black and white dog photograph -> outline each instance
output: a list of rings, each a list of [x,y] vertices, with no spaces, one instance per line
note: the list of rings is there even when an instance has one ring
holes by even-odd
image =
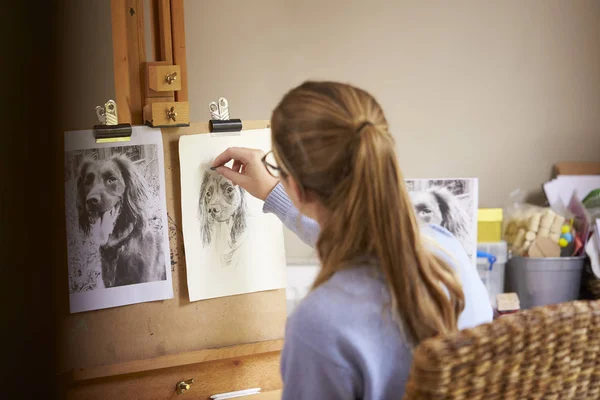
[[[420,221],[424,223],[438,225],[444,227],[460,241],[470,258],[475,259],[476,251],[478,192],[476,179],[434,179],[430,180],[423,179],[419,180],[406,180],[407,186],[415,212]]]
[[[214,171],[207,169],[204,173],[200,190],[198,204],[198,217],[203,247],[219,244],[227,244],[222,255],[223,264],[227,265],[231,264],[242,241],[247,227],[247,219],[246,194],[244,190]]]
[[[169,255],[165,252],[166,210],[161,198],[161,181],[159,163],[160,154],[155,144],[82,149],[65,152],[65,190],[69,270],[69,292],[73,294],[99,291],[167,280]]]

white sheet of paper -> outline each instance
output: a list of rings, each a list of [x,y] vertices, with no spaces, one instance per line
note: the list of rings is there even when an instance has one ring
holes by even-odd
[[[70,309],[72,313],[172,298],[173,294],[170,260],[165,190],[163,144],[160,130],[146,127],[133,127],[131,141],[97,144],[92,130],[65,132],[65,200],[67,229]],[[113,159],[120,156],[120,162]]]
[[[452,233],[460,241],[475,267],[477,262],[477,221],[478,199],[478,178],[457,178],[455,179],[409,179],[405,180],[410,197],[417,216],[422,222],[440,225]]]
[[[545,194],[549,204],[555,211],[560,212],[563,207],[569,203],[573,194],[575,194],[578,200],[581,201],[593,190],[600,187],[600,176],[594,175],[559,175],[554,179],[543,184]]]
[[[204,134],[181,136],[179,143],[181,182],[182,222],[190,301],[282,288],[286,286],[285,273],[286,264],[282,224],[276,216],[262,213],[263,203],[209,169],[214,158],[229,147],[244,147],[261,149],[266,152],[271,149],[270,129],[243,131],[239,135],[218,135]]]
[[[594,233],[597,243],[598,249],[600,249],[600,218],[597,218],[595,221],[595,229]]]

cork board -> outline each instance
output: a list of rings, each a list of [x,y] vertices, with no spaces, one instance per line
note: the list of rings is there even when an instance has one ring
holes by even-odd
[[[62,372],[75,368],[86,368],[210,348],[282,338],[286,319],[285,289],[218,298],[190,303],[187,290],[187,282],[181,223],[180,184],[178,142],[180,136],[209,132],[208,123],[194,123],[189,127],[163,129],[166,192],[174,297],[173,299],[81,313],[65,315],[60,324],[59,367]],[[243,124],[243,130],[269,128],[268,121],[248,121]]]

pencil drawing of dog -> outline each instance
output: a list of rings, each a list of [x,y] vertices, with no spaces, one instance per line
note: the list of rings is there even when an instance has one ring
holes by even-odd
[[[233,185],[230,181],[215,172],[209,170],[204,173],[199,196],[198,215],[203,246],[213,246],[221,255],[222,264],[228,265],[232,263],[233,258],[241,243],[246,226],[246,207],[245,192],[238,186]]]
[[[87,235],[91,235],[95,242],[100,245],[102,279],[106,288],[161,280],[166,280],[166,270],[163,249],[160,237],[148,227],[148,218],[146,214],[146,203],[148,199],[148,191],[146,182],[130,159],[122,154],[106,160],[85,159],[81,165],[77,183],[77,203],[79,227]]]
[[[470,256],[474,251],[469,222],[468,214],[460,207],[457,197],[446,188],[441,186],[437,186],[424,191],[411,192],[410,196],[416,215],[422,222],[426,223],[439,225],[445,228],[453,234],[461,243]]]

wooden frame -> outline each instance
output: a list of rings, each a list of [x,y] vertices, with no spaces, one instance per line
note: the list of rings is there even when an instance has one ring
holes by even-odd
[[[177,101],[188,101],[187,67],[186,44],[185,35],[184,12],[184,7],[183,0],[171,0],[172,35],[173,59],[174,64],[179,65],[181,69],[181,90],[177,91],[175,95]]]
[[[119,123],[143,124],[143,109],[146,104],[152,102],[146,100],[146,81],[145,64],[147,60],[144,32],[144,26],[146,22],[151,26],[151,52],[157,60],[179,65],[181,73],[179,77],[181,84],[181,89],[176,92],[174,99],[180,103],[188,100],[185,29],[184,24],[184,9],[183,0],[150,0],[150,22],[144,20],[144,7],[143,0],[111,0],[111,12],[114,74],[115,86],[115,100],[119,110],[118,115]]]

